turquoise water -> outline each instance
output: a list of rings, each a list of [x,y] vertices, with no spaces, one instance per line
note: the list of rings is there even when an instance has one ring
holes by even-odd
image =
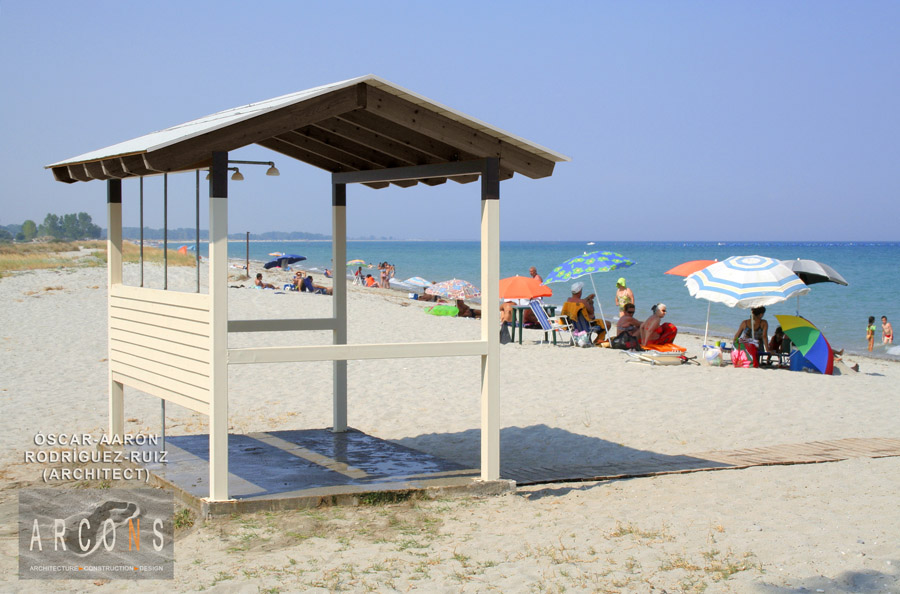
[[[868,316],[876,316],[876,354],[900,359],[881,348],[880,316],[885,315],[896,326],[900,320],[900,243],[674,242],[608,242],[590,246],[583,242],[501,242],[500,278],[519,274],[525,276],[533,264],[544,277],[560,263],[585,251],[609,250],[621,253],[636,263],[630,268],[593,275],[600,303],[608,319],[618,314],[613,301],[616,279],[623,275],[635,294],[639,319],[645,319],[653,303],[664,302],[668,305],[668,320],[680,328],[702,334],[707,314],[707,302],[690,297],[681,277],[665,275],[665,271],[683,262],[698,259],[723,259],[736,255],[761,255],[781,259],[813,259],[833,266],[850,284],[846,287],[827,282],[812,285],[810,293],[800,299],[800,313],[820,327],[836,349],[845,348],[849,352],[865,352],[865,328]],[[419,275],[433,281],[460,278],[478,285],[480,281],[480,247],[478,242],[433,242],[349,241],[346,259],[363,259],[372,263],[388,261],[395,265],[399,280]],[[250,242],[250,260],[268,261],[270,252],[279,251],[304,255],[309,259],[301,264],[308,269],[331,268],[331,242],[299,241],[295,242]],[[741,320],[748,317],[746,311],[712,304],[710,321],[710,334],[731,338]],[[774,314],[795,314],[798,300],[793,300],[768,307],[766,317],[772,330],[778,325]],[[561,304],[570,293],[568,284],[552,284],[555,295],[548,300]],[[237,259],[245,258],[245,243],[232,241],[229,245],[229,257]],[[590,278],[585,277],[586,293],[593,292]]]

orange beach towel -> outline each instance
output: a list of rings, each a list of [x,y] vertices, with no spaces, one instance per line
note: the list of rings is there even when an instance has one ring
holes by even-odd
[[[672,343],[656,345],[649,345],[642,347],[646,350],[649,350],[666,353],[667,352],[686,352],[687,348]]]

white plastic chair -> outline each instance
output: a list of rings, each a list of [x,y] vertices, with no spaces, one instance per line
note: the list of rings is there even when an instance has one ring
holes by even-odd
[[[529,306],[540,324],[546,338],[547,333],[563,333],[568,332],[568,342],[574,345],[574,338],[572,334],[572,327],[567,318],[560,316],[549,317],[543,307],[542,303],[536,299],[529,301]],[[543,338],[540,343],[543,344]]]

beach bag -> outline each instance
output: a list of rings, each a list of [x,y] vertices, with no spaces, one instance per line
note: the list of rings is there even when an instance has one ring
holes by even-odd
[[[735,347],[732,352],[732,362],[735,368],[743,368],[758,367],[757,350],[756,345],[741,341],[735,342]]]
[[[630,350],[636,350],[639,345],[637,338],[626,332],[621,332],[611,339],[610,344],[611,348],[615,349]]]
[[[503,345],[510,343],[512,340],[507,322],[503,322],[500,329],[500,344]]]
[[[589,332],[575,331],[573,333],[573,339],[576,347],[589,347],[593,346],[591,341]]]

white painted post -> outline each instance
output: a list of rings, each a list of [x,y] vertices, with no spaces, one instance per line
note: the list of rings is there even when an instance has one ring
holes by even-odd
[[[113,286],[122,284],[123,268],[122,245],[122,181],[118,179],[107,180],[107,199],[108,233],[107,249],[108,257],[108,296]],[[109,437],[119,436],[124,437],[124,385],[113,380],[111,367],[112,355],[110,351],[108,341],[108,355],[109,401],[108,405],[109,423]],[[110,334],[109,328],[111,319],[108,308],[108,337]]]
[[[227,274],[228,270],[227,249],[227,152],[214,152],[211,173],[209,208],[209,268],[211,367],[211,397],[209,423],[210,483],[209,500],[214,501],[228,500],[228,427],[227,322]]]
[[[333,345],[347,345],[347,294],[346,263],[346,241],[347,237],[346,220],[346,184],[333,184],[332,265],[333,275],[333,316],[335,320],[335,327],[333,331]],[[333,432],[346,432],[348,427],[347,394],[347,360],[334,360],[333,365]]]
[[[499,209],[499,160],[495,158],[485,159],[485,168],[482,175],[481,226],[481,304],[482,308],[481,337],[488,342],[487,355],[482,355],[481,414],[481,480],[496,480],[500,478],[500,424],[499,327],[499,266],[500,244]]]

